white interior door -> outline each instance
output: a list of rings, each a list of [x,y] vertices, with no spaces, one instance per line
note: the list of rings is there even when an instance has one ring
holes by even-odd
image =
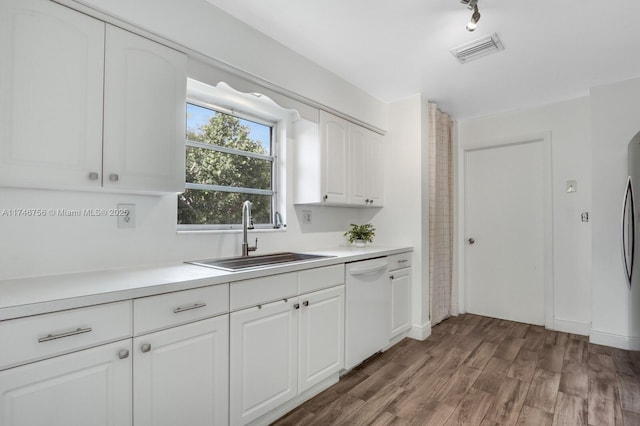
[[[466,261],[465,288],[467,311],[471,313],[539,325],[545,325],[545,191],[546,173],[544,140],[469,151],[465,152],[465,257]]]

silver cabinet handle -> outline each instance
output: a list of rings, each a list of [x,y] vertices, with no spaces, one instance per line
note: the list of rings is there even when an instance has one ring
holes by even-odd
[[[119,180],[119,175],[117,174],[110,174],[109,176],[109,180],[113,182],[115,182]]]
[[[297,310],[298,309],[300,308],[300,304],[298,303],[297,303],[293,305],[293,308]]]
[[[629,287],[631,288],[634,264],[635,250],[635,203],[633,189],[633,183],[630,176],[628,176],[623,203],[621,224],[622,232],[621,238],[622,248],[622,257],[626,281]]]
[[[303,306],[307,307],[308,305],[309,307],[309,301],[304,301],[303,304]]]
[[[141,345],[141,352],[146,353],[150,351],[151,349],[151,345],[147,343]]]
[[[119,359],[124,359],[128,358],[129,354],[129,350],[125,349],[118,351],[118,355]]]
[[[475,243],[475,239],[473,238],[469,238],[468,241],[469,244],[472,245]]]
[[[390,279],[393,280],[395,279],[394,275],[390,275]]]
[[[92,327],[88,327],[84,328],[78,328],[74,330],[57,334],[49,334],[46,336],[38,339],[38,343],[41,343],[49,341],[81,334],[88,333],[92,331]]]
[[[206,303],[194,303],[194,304],[183,306],[177,307],[173,309],[173,313],[178,313],[195,309],[202,308],[207,306]]]
[[[95,172],[90,172],[88,176],[89,180],[98,180],[99,176],[99,174]]]
[[[408,261],[408,259],[401,259],[396,262],[400,263],[407,263]]]

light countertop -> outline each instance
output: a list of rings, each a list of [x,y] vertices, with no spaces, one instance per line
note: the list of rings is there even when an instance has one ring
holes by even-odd
[[[327,258],[296,263],[275,265],[236,272],[229,272],[213,268],[181,263],[50,276],[4,280],[0,282],[0,321],[27,316],[98,304],[149,296],[200,287],[227,283],[248,279],[361,260],[411,251],[412,247],[387,247],[375,246],[359,248],[345,246],[321,250],[305,250],[297,252],[334,256]]]

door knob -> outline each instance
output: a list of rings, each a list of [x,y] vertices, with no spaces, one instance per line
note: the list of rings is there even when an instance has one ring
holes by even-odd
[[[475,243],[475,239],[473,238],[469,238],[468,241],[469,244],[472,245]]]

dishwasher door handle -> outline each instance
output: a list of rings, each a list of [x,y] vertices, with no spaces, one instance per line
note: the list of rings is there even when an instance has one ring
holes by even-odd
[[[387,262],[381,262],[367,267],[357,268],[350,269],[349,272],[350,275],[358,275],[371,274],[376,272],[381,271],[386,269],[388,265]]]

